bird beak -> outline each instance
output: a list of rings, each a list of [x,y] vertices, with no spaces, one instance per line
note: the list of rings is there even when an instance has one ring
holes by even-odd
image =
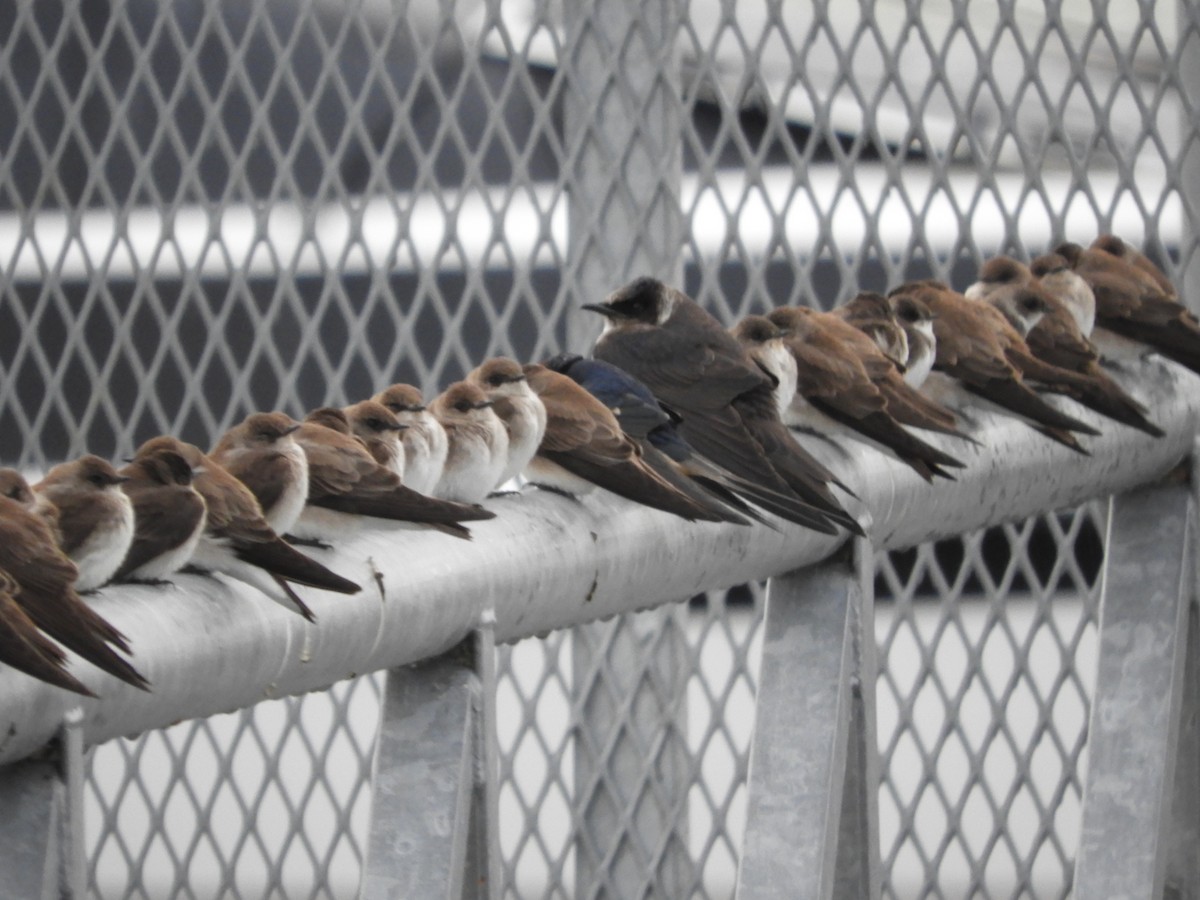
[[[606,317],[613,317],[616,315],[616,311],[609,306],[604,304],[585,304],[580,308],[590,311],[598,313]]]
[[[475,404],[473,408],[479,409],[491,407],[493,406],[495,401],[491,400],[486,400]]]
[[[410,427],[408,425],[401,423],[389,424],[391,425],[386,426],[388,430],[391,430],[397,432],[403,431],[408,429]]]
[[[203,474],[206,472],[206,468],[203,466],[197,466],[192,468],[192,474],[193,478]]]
[[[520,374],[522,375],[515,376],[510,379],[510,382],[515,383],[522,382],[527,380],[525,374]]]
[[[122,461],[128,464],[128,463],[132,463],[136,461],[136,457],[126,457],[122,459]]]
[[[282,434],[286,436],[295,432],[300,429],[302,423],[295,423],[284,430]]]
[[[132,479],[128,476],[118,475],[109,479],[111,484],[118,485],[129,481]]]

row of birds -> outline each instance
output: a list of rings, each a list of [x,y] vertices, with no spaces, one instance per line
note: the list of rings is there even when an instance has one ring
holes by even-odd
[[[588,308],[606,320],[591,359],[566,353],[532,366],[491,358],[426,405],[416,387],[397,384],[345,409],[319,408],[299,422],[282,413],[254,413],[224,435],[209,453],[168,435],[147,440],[121,470],[92,454],[54,467],[32,488],[16,470],[0,470],[0,662],[84,696],[93,692],[68,671],[63,646],[135,688],[150,686],[129,660],[129,640],[78,596],[115,580],[160,582],[187,566],[239,579],[309,620],[315,618],[295,586],[352,594],[361,588],[299,548],[340,539],[364,516],[391,519],[469,539],[467,523],[495,517],[481,502],[514,478],[577,497],[598,487],[690,521],[772,524],[768,514],[825,533],[865,534],[864,524],[844,506],[853,491],[804,447],[797,435],[849,433],[892,453],[927,480],[951,477],[964,463],[917,433],[936,433],[974,445],[959,420],[966,401],[996,407],[1077,452],[1088,453],[1078,437],[1100,432],[1043,396],[1054,392],[1152,436],[1164,434],[1102,364],[1155,350],[1200,374],[1200,326],[1155,264],[1120,239],[1106,234],[1087,248],[1067,243],[1027,265],[1005,256],[989,260],[964,295],[935,280],[904,283],[887,296],[865,292],[831,313],[793,306],[744,319],[728,331],[686,295],[652,278],[640,278]]]

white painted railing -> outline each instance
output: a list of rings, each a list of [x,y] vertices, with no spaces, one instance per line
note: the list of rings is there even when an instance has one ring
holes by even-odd
[[[693,524],[598,493],[578,501],[528,488],[522,494],[489,500],[497,519],[472,525],[472,543],[398,525],[365,522],[330,551],[313,551],[331,568],[362,583],[363,593],[350,597],[306,591],[318,621],[310,625],[235,581],[181,574],[170,587],[112,586],[92,596],[97,608],[131,638],[135,663],[154,685],[150,695],[127,687],[78,661],[72,668],[101,698],[85,701],[6,668],[0,671],[0,765],[25,757],[52,738],[70,707],[81,706],[83,736],[88,744],[253,704],[264,699],[318,690],[347,677],[407,664],[442,653],[494,614],[496,640],[504,642],[689,597],[697,593],[788,572],[828,557],[842,541],[802,529]],[[1151,358],[1120,377],[1168,434],[1157,440],[1072,407],[1071,413],[1100,427],[1103,436],[1087,440],[1091,457],[1074,454],[1008,418],[967,410],[980,448],[947,438],[940,444],[968,464],[955,482],[924,483],[906,467],[853,440],[807,441],[861,498],[850,509],[869,515],[872,546],[884,551],[1121,492],[1159,478],[1188,455],[1200,420],[1200,381],[1178,367]]]

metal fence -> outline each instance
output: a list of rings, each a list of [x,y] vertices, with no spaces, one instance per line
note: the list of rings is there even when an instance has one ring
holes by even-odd
[[[351,402],[396,379],[435,390],[493,352],[529,359],[588,342],[590,326],[571,311],[643,270],[678,281],[725,320],[786,301],[831,305],[857,291],[932,273],[963,283],[987,254],[1037,254],[1056,236],[1084,239],[1111,229],[1144,246],[1187,286],[1200,283],[1195,227],[1198,10],[1190,3],[719,3],[714,0],[408,3],[3,0],[0,12],[0,459],[32,468],[86,450],[117,458],[161,430],[204,444],[250,410]],[[1076,842],[1104,521],[1092,506],[878,558],[882,850],[886,896],[1068,896]],[[740,848],[759,647],[759,590],[698,597],[685,607],[524,642],[501,653],[502,838],[509,896],[730,896]],[[369,677],[317,694],[100,746],[91,757],[88,815],[92,886],[99,897],[353,897],[361,865],[378,682]]]

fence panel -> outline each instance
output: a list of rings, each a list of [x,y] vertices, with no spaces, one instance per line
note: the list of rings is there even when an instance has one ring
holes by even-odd
[[[1082,241],[1110,229],[1139,244],[1191,288],[1200,283],[1196,180],[1200,6],[1186,2],[1032,4],[663,0],[594,26],[606,6],[491,0],[313,3],[188,0],[0,0],[0,460],[34,469],[86,450],[116,459],[161,430],[204,445],[250,410],[340,404],[402,379],[434,391],[494,352],[535,360],[586,338],[572,309],[641,265],[656,265],[724,320],[792,301],[830,306],[857,291],[933,274],[965,284],[982,258],[1000,251],[1029,257],[1062,236]],[[1091,505],[877,557],[882,846],[885,896],[1065,897],[1070,893],[1095,650],[1096,575],[1104,555],[1102,514]],[[501,835],[509,897],[571,896],[630,882],[649,890],[669,854],[673,891],[696,897],[731,897],[744,824],[746,770],[759,658],[760,587],[694,598],[669,624],[533,639],[500,651]],[[362,862],[379,677],[369,677],[306,696],[100,746],[91,757],[87,801],[92,889],[101,897],[354,897]],[[630,806],[679,815],[671,841],[655,843],[626,822],[599,856],[583,837],[580,785],[614,786],[579,770],[582,748],[602,773],[622,752],[669,745],[673,788],[654,766],[638,774]],[[646,735],[629,732],[630,712],[685,695],[687,712]],[[617,656],[658,682],[649,694],[611,678]],[[610,734],[583,731],[584,696],[614,713]],[[606,131],[610,109],[633,103],[632,132]],[[660,155],[646,156],[647,134],[672,121]],[[655,668],[666,641],[679,666]]]

